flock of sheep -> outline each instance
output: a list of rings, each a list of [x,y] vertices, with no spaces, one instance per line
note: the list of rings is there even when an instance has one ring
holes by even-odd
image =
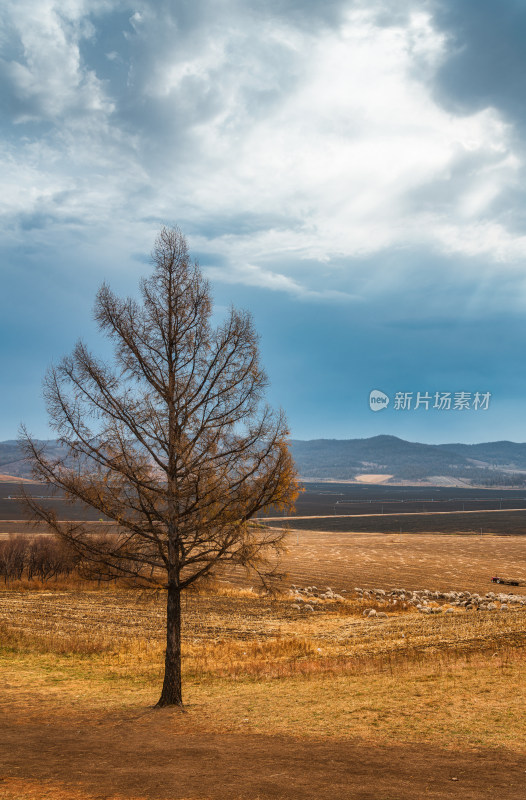
[[[343,601],[351,598],[369,604],[363,611],[363,616],[385,618],[389,615],[383,610],[379,611],[373,606],[380,605],[385,609],[395,611],[401,609],[414,609],[422,614],[443,613],[454,613],[458,611],[504,611],[526,605],[526,596],[502,593],[488,592],[484,595],[463,591],[453,591],[443,592],[427,590],[412,590],[396,588],[390,590],[376,589],[363,589],[356,586],[350,596],[346,589],[336,592],[329,586],[322,590],[315,586],[302,587],[292,584],[289,590],[289,595],[294,601],[292,608],[305,611],[315,611],[314,605],[320,601]]]

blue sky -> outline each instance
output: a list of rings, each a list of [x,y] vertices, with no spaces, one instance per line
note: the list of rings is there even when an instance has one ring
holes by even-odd
[[[187,0],[131,2],[116,0],[5,0],[0,11],[0,176],[1,352],[0,439],[14,438],[22,420],[36,437],[50,436],[39,386],[47,365],[67,353],[80,336],[97,352],[109,354],[90,316],[94,295],[103,279],[121,294],[133,294],[161,224],[179,224],[212,284],[219,310],[233,303],[253,312],[270,381],[268,400],[285,408],[294,438],[352,438],[386,433],[426,442],[510,440],[526,442],[526,271],[525,134],[526,5],[518,0],[435,0],[391,3],[386,0]],[[491,392],[489,410],[395,409],[395,392]],[[380,389],[392,397],[388,409],[374,414],[367,405],[370,390]]]

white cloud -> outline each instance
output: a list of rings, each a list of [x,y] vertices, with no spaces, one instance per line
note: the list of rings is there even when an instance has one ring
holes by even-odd
[[[425,248],[450,256],[483,257],[513,272],[526,251],[526,237],[513,229],[513,213],[500,214],[506,193],[519,187],[523,164],[510,129],[492,107],[462,117],[440,108],[429,89],[429,79],[448,53],[449,42],[435,30],[431,16],[418,11],[397,26],[376,25],[375,8],[351,6],[341,25],[297,25],[277,13],[266,16],[259,5],[197,2],[186,20],[148,3],[41,0],[38,4],[21,0],[7,3],[7,19],[20,47],[4,59],[4,84],[12,94],[15,144],[6,140],[0,154],[4,183],[0,212],[12,237],[18,220],[40,213],[61,237],[67,224],[119,231],[136,247],[141,236],[149,237],[156,220],[175,221],[200,233],[192,238],[205,255],[221,255],[226,267],[209,271],[215,279],[268,288],[306,298],[349,299],[337,275],[354,270],[354,261],[397,248]],[[109,47],[102,36],[110,12],[122,12]],[[101,61],[90,61],[83,46],[88,42]],[[126,80],[112,82],[112,69],[124,71]],[[29,122],[47,124],[35,134]]]
[[[434,60],[442,42],[430,31],[427,18],[416,17],[408,29],[375,29],[363,14],[351,15],[344,29],[304,41],[304,51],[309,53],[309,65],[301,85],[264,119],[256,119],[240,143],[233,140],[220,121],[203,129],[200,153],[206,157],[205,178],[194,187],[200,206],[233,216],[240,207],[254,215],[273,212],[297,225],[249,237],[258,256],[260,239],[264,244],[263,251],[267,253],[270,239],[272,252],[322,259],[338,256],[360,256],[402,244],[432,243],[451,251],[452,238],[440,236],[446,219],[458,231],[457,252],[468,252],[461,243],[465,218],[484,208],[465,199],[480,188],[480,177],[476,168],[459,185],[451,181],[449,199],[443,212],[434,218],[426,214],[424,227],[418,209],[407,210],[407,196],[424,186],[431,204],[434,182],[444,182],[454,164],[475,152],[486,169],[491,164],[491,200],[515,177],[518,160],[510,161],[506,127],[491,108],[470,117],[458,118],[439,108],[413,74],[412,45],[416,29],[419,34],[419,58],[428,51]],[[489,239],[487,254],[500,258],[500,249],[493,251]]]
[[[299,282],[285,275],[262,268],[256,265],[243,263],[242,265],[232,266],[227,270],[211,266],[203,268],[206,276],[212,280],[230,283],[239,283],[244,285],[267,289],[274,291],[284,291],[300,299],[309,300],[323,300],[343,302],[356,301],[361,300],[358,296],[345,292],[331,289],[315,290],[309,289]]]
[[[105,95],[102,85],[93,71],[82,65],[78,43],[94,36],[95,30],[92,24],[86,17],[89,5],[79,1],[59,2],[55,0],[41,0],[37,3],[25,0],[7,3],[7,12],[12,31],[19,39],[21,55],[4,62],[5,75],[11,80],[11,89],[21,105],[21,111],[15,115],[14,122],[38,121],[44,119],[56,119],[67,114],[110,112],[114,106]]]

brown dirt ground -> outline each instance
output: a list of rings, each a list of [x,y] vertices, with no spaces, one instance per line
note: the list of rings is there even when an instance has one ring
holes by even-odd
[[[66,710],[51,719],[35,712],[13,715],[4,708],[0,746],[0,800],[103,800],[260,800],[410,800],[454,798],[462,796],[463,800],[523,800],[526,775],[526,757],[502,750],[478,750],[459,752],[439,749],[429,745],[397,744],[374,745],[363,741],[303,741],[295,738],[247,734],[206,733],[192,718],[192,714],[183,715],[173,710],[146,710],[92,714],[88,715]]]

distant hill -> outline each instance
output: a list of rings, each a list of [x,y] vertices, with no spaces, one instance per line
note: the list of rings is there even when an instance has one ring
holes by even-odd
[[[10,476],[29,479],[32,479],[31,467],[27,462],[17,440],[9,440],[0,443],[0,472],[5,476]],[[43,440],[38,443],[44,445],[47,453],[51,458],[59,455],[61,449],[56,440]]]
[[[381,480],[381,476],[391,483],[410,482],[426,482],[447,485],[526,486],[526,444],[503,441],[467,445],[460,443],[433,445],[405,441],[394,436],[380,435],[371,438],[346,440],[326,439],[291,441],[291,450],[301,478],[324,480],[368,480],[368,476],[378,476],[370,480]],[[31,470],[16,440],[0,442],[0,474],[31,479]],[[50,456],[58,456],[61,449],[55,440],[41,441]]]
[[[459,443],[436,445],[409,442],[390,435],[381,435],[365,439],[337,440],[324,439],[304,441],[291,440],[292,454],[301,477],[325,480],[366,480],[367,475],[386,475],[389,482],[425,481],[435,483],[448,483],[461,485],[516,486],[526,485],[526,445],[505,441],[469,445]]]

